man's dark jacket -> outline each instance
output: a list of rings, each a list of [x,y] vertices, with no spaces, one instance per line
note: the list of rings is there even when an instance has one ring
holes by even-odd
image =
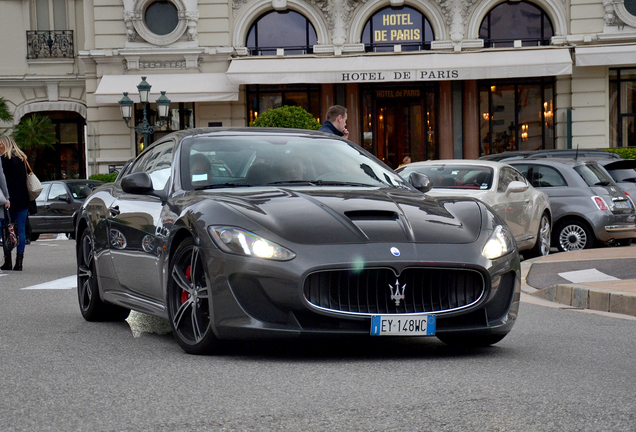
[[[328,121],[325,121],[321,128],[320,127],[319,131],[333,134],[341,137],[345,135],[344,134],[334,126],[332,122]]]

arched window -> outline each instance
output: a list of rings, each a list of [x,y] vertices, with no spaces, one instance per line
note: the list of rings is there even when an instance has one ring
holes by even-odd
[[[367,52],[379,52],[394,51],[394,45],[401,45],[401,51],[429,50],[434,36],[430,23],[422,13],[415,9],[407,6],[401,7],[387,7],[378,11],[367,21],[362,34],[362,41]]]
[[[513,47],[515,40],[522,40],[522,46],[549,45],[551,38],[554,34],[552,24],[546,13],[539,7],[530,2],[522,1],[509,1],[500,4],[495,7],[487,14],[480,27],[479,37],[484,40],[485,47]]]
[[[276,55],[279,48],[285,49],[285,54],[308,54],[313,53],[313,45],[317,44],[317,37],[315,29],[309,20],[299,13],[291,10],[284,11],[271,11],[259,17],[253,24],[248,33],[246,44],[252,55]]]

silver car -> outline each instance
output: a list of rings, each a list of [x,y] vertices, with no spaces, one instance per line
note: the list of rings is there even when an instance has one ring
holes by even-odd
[[[437,160],[435,161],[416,162],[399,167],[396,171],[406,179],[413,172],[425,173],[431,180],[433,187],[427,194],[434,196],[468,196],[479,200],[489,205],[505,220],[515,237],[519,250],[526,258],[547,255],[550,249],[552,213],[547,195],[537,190],[530,185],[521,173],[507,164],[483,160]]]
[[[599,244],[611,244],[628,245],[636,235],[636,216],[633,203],[608,174],[596,161],[586,160],[560,159],[537,159],[511,160],[507,162],[524,174],[534,187],[548,194],[553,212],[553,243],[561,251],[568,251],[594,247]]]

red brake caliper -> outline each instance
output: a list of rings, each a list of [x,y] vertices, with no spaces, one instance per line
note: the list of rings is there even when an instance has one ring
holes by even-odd
[[[188,292],[184,290],[182,292],[181,298],[181,302],[182,304],[186,302],[188,299]],[[185,273],[186,278],[190,281],[191,281],[191,265],[188,265],[188,266]]]

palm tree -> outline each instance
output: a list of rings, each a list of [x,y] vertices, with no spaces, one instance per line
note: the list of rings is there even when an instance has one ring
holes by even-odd
[[[31,165],[34,165],[37,154],[37,150],[41,148],[54,148],[54,145],[57,141],[54,124],[49,117],[36,114],[28,117],[24,117],[14,129],[13,136],[18,146],[24,151],[29,151],[31,158]]]
[[[13,120],[13,115],[9,108],[7,103],[5,99],[1,97],[0,98],[0,120],[4,122],[12,122]],[[4,129],[0,129],[0,135],[4,135],[9,129],[10,128],[2,128]]]

